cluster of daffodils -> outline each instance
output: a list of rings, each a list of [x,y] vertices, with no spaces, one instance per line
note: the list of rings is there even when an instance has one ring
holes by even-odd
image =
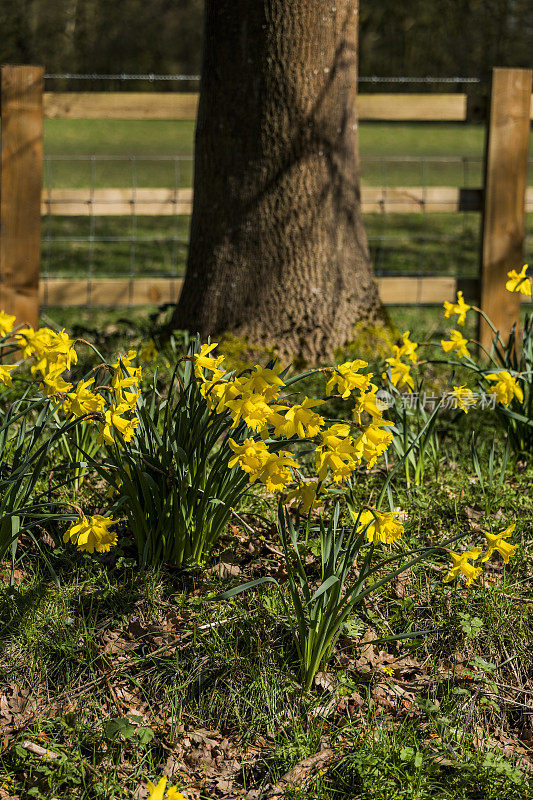
[[[152,341],[138,354],[135,350],[131,350],[111,365],[102,365],[111,378],[102,385],[96,386],[94,377],[78,381],[75,386],[69,379],[72,368],[77,362],[76,341],[72,340],[65,331],[57,332],[49,328],[15,327],[15,317],[0,311],[0,337],[5,345],[11,346],[15,345],[21,357],[19,364],[0,364],[0,383],[12,387],[12,372],[22,363],[29,362],[31,375],[38,384],[38,391],[53,402],[56,413],[68,421],[83,417],[96,425],[97,444],[113,445],[131,441],[138,425],[136,409],[141,389],[142,369],[132,363],[138,358],[143,361],[151,360],[158,354]],[[97,514],[88,518],[83,515],[65,532],[64,541],[74,543],[79,550],[91,553],[108,551],[116,542],[116,534],[109,529],[117,521]]]
[[[110,384],[110,401],[104,413],[104,418],[100,427],[100,442],[110,445],[115,441],[116,431],[120,434],[121,439],[126,442],[131,442],[139,421],[136,415],[137,402],[140,394],[140,386],[142,378],[142,371],[140,367],[133,367],[132,362],[137,356],[136,350],[130,350],[127,355],[120,358],[112,367],[112,376]]]
[[[250,483],[260,482],[271,492],[285,492],[287,501],[299,502],[304,513],[309,512],[320,493],[324,493],[324,483],[329,479],[338,484],[344,483],[363,462],[370,470],[392,442],[392,434],[388,428],[394,423],[383,418],[383,410],[377,395],[378,386],[372,383],[372,373],[365,373],[368,363],[361,360],[345,362],[332,371],[326,385],[326,396],[334,394],[354,402],[353,412],[354,422],[342,422],[329,425],[316,409],[326,401],[307,397],[300,403],[288,404],[281,396],[285,385],[279,370],[255,366],[252,371],[236,377],[223,368],[224,357],[213,353],[217,344],[203,345],[195,358],[195,373],[201,391],[211,410],[218,414],[227,413],[231,420],[231,427],[244,432],[242,438],[229,438],[229,445],[233,453],[228,465],[231,469],[237,466],[248,475]],[[311,442],[315,449],[314,466],[316,475],[304,480],[292,451],[282,449],[284,442]],[[398,348],[399,357],[407,354],[412,360],[417,344],[410,342],[407,332],[402,348]],[[393,541],[390,535],[380,535],[376,517],[375,537],[381,541]],[[375,535],[370,529],[369,539]]]
[[[389,381],[392,385],[398,389],[406,388],[408,392],[414,391],[414,382],[411,372],[412,367],[417,364],[417,356],[416,352],[418,344],[410,340],[410,331],[407,331],[402,334],[402,345],[393,345],[393,356],[386,359],[387,371],[383,373],[382,378]]]
[[[480,563],[486,562],[497,551],[506,565],[519,547],[506,541],[512,534],[517,524],[513,523],[503,531],[497,534],[485,533],[487,541],[487,548],[485,552],[478,547],[459,553],[448,551],[452,562],[451,568],[443,578],[443,582],[447,583],[455,580],[461,576],[465,578],[466,585],[471,585],[481,572],[483,568],[474,566],[474,562],[480,559]]]
[[[76,341],[72,340],[65,331],[56,332],[46,326],[34,330],[31,326],[14,329],[15,317],[0,311],[0,337],[10,337],[9,342],[18,345],[23,360],[31,362],[30,371],[33,377],[39,381],[39,392],[55,402],[57,410],[63,412],[68,419],[90,415],[97,421],[99,443],[112,444],[117,440],[127,442],[133,438],[138,422],[136,411],[142,377],[141,368],[132,366],[132,362],[139,356],[135,350],[131,350],[108,368],[111,373],[111,383],[95,388],[95,379],[80,380],[75,386],[68,379],[70,371],[77,362]],[[0,366],[0,383],[12,387],[12,371],[16,369],[18,364]],[[152,357],[152,348],[143,355]]]
[[[512,375],[509,370],[501,369],[500,370],[486,373],[481,376],[489,385],[489,395],[497,403],[507,407],[515,398],[521,405],[524,401],[524,394],[519,382],[520,376]],[[453,329],[450,333],[448,339],[441,340],[441,347],[446,354],[456,353],[459,358],[470,359],[470,353],[467,346],[468,341],[459,330]],[[531,296],[531,280],[526,274],[528,265],[524,265],[519,274],[514,270],[509,271],[505,289],[511,292],[518,292],[527,296]],[[463,294],[460,290],[457,294],[457,303],[452,303],[447,300],[444,304],[444,314],[446,318],[457,315],[457,324],[462,327],[465,323],[467,313],[471,308],[479,313],[479,309],[466,304],[463,298]],[[467,413],[469,407],[475,402],[473,392],[464,385],[454,387],[453,392],[457,401],[457,406]]]

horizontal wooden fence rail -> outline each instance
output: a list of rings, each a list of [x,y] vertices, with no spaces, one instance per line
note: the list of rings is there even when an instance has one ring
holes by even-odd
[[[49,278],[40,282],[40,301],[43,306],[73,307],[87,305],[98,307],[111,307],[173,303],[177,301],[183,284],[183,279],[178,277],[152,278],[103,278],[89,279]],[[396,276],[377,278],[380,297],[384,305],[406,305],[441,304],[446,300],[455,301],[457,289],[464,289],[470,294],[478,292],[478,279],[457,279],[453,277],[425,277]],[[522,301],[528,302],[522,295]]]
[[[79,306],[86,305],[106,307],[151,304],[158,304],[177,301],[183,282],[182,278],[163,278],[73,279],[50,278],[41,282],[41,304],[48,306]],[[383,277],[378,279],[379,290],[382,301],[387,305],[422,304],[440,303],[447,299],[454,301],[458,283],[454,277]]]
[[[155,216],[189,215],[192,210],[193,192],[191,188],[174,189],[170,188],[118,188],[78,189],[59,188],[42,190],[41,215],[70,216],[118,216],[131,214]],[[481,188],[462,188],[442,186],[415,187],[361,187],[362,213],[454,213],[466,211],[479,212],[482,208],[483,196]],[[526,196],[526,210],[533,213],[533,187],[529,187]]]
[[[44,93],[44,118],[97,119],[135,119],[139,120],[160,119],[195,120],[198,106],[198,94],[173,92],[162,93],[105,92],[61,93]],[[397,94],[359,94],[358,101],[359,120],[367,121],[463,122],[470,118],[484,117],[483,101],[472,102],[466,94],[455,93],[441,94]],[[531,117],[533,120],[533,97],[531,107]]]

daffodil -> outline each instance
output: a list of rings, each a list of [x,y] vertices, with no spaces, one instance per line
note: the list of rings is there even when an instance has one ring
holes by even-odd
[[[313,407],[324,403],[326,401],[314,399],[314,400],[306,397],[302,403],[287,408],[284,415],[277,413],[271,417],[271,422],[274,426],[275,434],[286,438],[290,438],[295,435],[301,438],[316,436],[324,425],[324,418],[312,410]]]
[[[17,365],[4,365],[0,364],[0,384],[3,384],[7,386],[12,386],[12,380],[10,372],[15,369]]]
[[[357,400],[353,412],[354,418],[357,423],[361,425],[362,415],[365,412],[371,416],[374,420],[378,420],[382,418],[383,410],[383,405],[377,396],[378,387],[374,384],[370,384],[369,390],[361,394]]]
[[[62,406],[65,413],[76,417],[83,416],[87,414],[94,414],[103,412],[105,402],[102,396],[91,391],[88,387],[94,383],[94,379],[90,379],[86,381],[80,380],[73,392],[67,392],[67,397]]]
[[[320,444],[329,447],[334,447],[336,443],[348,436],[350,432],[350,425],[346,423],[334,423],[320,433]]]
[[[218,343],[212,343],[201,345],[200,353],[198,353],[194,356],[195,372],[196,377],[202,377],[204,368],[211,371],[217,370],[224,359],[223,355],[216,357],[209,355],[218,345]]]
[[[448,353],[453,351],[457,351],[459,357],[468,357],[469,353],[467,347],[468,340],[462,336],[460,332],[456,330],[451,330],[449,340],[441,340],[441,345],[444,352]]]
[[[507,371],[503,370],[497,373],[492,373],[485,376],[486,380],[497,382],[491,392],[495,397],[496,401],[506,406],[510,404],[514,397],[522,404],[524,399],[523,391],[516,379]]]
[[[448,301],[444,301],[444,306],[445,318],[448,318],[452,315],[458,314],[457,325],[464,325],[466,318],[466,314],[471,307],[464,302],[462,291],[457,291],[457,303],[452,303]]]
[[[235,381],[236,385],[240,386],[243,394],[261,394],[264,398],[266,402],[272,402],[278,397],[280,389],[285,385],[284,381],[279,377],[279,373],[282,369],[281,365],[275,369],[265,368],[257,364],[251,374],[242,376]]]
[[[231,458],[228,464],[230,469],[238,464],[243,471],[249,474],[251,483],[253,483],[259,476],[263,467],[268,459],[269,453],[268,449],[263,441],[255,441],[251,438],[245,439],[243,443],[239,444],[229,437],[228,444],[235,454]]]
[[[469,563],[470,560],[475,561],[481,553],[481,548],[474,548],[461,553],[449,552],[452,562],[452,567],[444,577],[443,582],[450,582],[462,575],[466,578],[466,585],[470,585],[477,577],[481,571],[481,567],[476,567]]]
[[[238,423],[242,419],[251,430],[260,432],[266,435],[268,421],[272,411],[262,394],[248,395],[226,402],[225,406],[230,412],[233,419],[233,423],[232,427],[237,427]]]
[[[402,523],[398,521],[397,516],[399,512],[382,512],[375,509],[372,511],[367,509],[361,513],[357,530],[360,533],[364,531],[368,541],[375,543],[380,542],[386,544],[390,544],[397,540],[401,536],[404,531],[404,527]]]
[[[495,550],[501,554],[504,564],[507,564],[511,555],[512,557],[518,548],[519,547],[504,540],[512,534],[516,527],[516,523],[513,523],[500,533],[493,535],[487,532],[485,533],[488,543],[488,547],[486,553],[483,554],[480,560],[483,562],[487,561]]]
[[[158,782],[157,786],[152,783],[151,781],[147,781],[147,786],[150,792],[148,800],[163,800],[167,783],[167,777],[163,776]]]
[[[371,469],[375,464],[378,457],[385,453],[392,441],[392,433],[382,428],[394,424],[390,421],[382,419],[380,420],[375,420],[368,426],[363,431],[356,441],[356,445],[361,448],[362,456],[367,463],[367,469]]]
[[[363,450],[362,444],[358,443],[348,434],[350,426],[340,423],[331,426],[327,431],[320,432],[321,442],[316,449],[315,458],[315,467],[319,480],[323,481],[326,477],[329,468],[331,472],[334,483],[340,483],[347,479],[361,462]]]
[[[304,482],[294,489],[290,490],[285,496],[285,502],[289,503],[295,501],[300,507],[300,511],[304,514],[308,514],[317,503],[321,494],[326,494],[326,490],[321,485],[320,481],[316,479],[310,481]]]
[[[298,465],[291,452],[286,451],[280,451],[277,453],[270,453],[263,466],[259,477],[260,481],[265,484],[267,489],[272,492],[281,491],[290,483],[293,478],[291,469],[298,469]]]
[[[226,403],[236,399],[242,394],[241,390],[234,380],[227,379],[225,370],[218,369],[212,372],[212,378],[207,378],[203,375],[199,377],[200,385],[200,391],[207,403],[210,409],[215,410],[218,414],[227,412]]]
[[[174,786],[167,788],[166,800],[186,800],[183,794]]]
[[[61,363],[49,368],[43,375],[42,382],[40,385],[40,389],[46,397],[50,397],[54,395],[68,393],[73,387],[72,383],[65,381],[63,377],[64,367]]]
[[[401,357],[403,356],[409,359],[412,363],[416,363],[417,360],[416,351],[418,347],[418,343],[410,341],[410,331],[408,330],[402,334],[402,339],[403,343],[398,349],[398,356]]]
[[[328,397],[337,385],[339,393],[343,399],[346,399],[355,388],[364,391],[368,388],[370,381],[370,376],[362,374],[360,371],[368,366],[367,362],[357,358],[356,360],[339,365],[326,384],[326,393]]]
[[[184,795],[174,786],[167,787],[167,777],[163,776],[158,783],[156,787],[151,781],[147,781],[147,787],[150,793],[147,800],[185,800]]]
[[[532,292],[532,286],[531,279],[525,274],[529,265],[525,264],[519,274],[514,269],[507,273],[509,279],[506,283],[506,290],[513,292],[518,292],[527,296],[531,296]]]
[[[78,550],[92,553],[96,550],[98,552],[106,552],[110,550],[110,547],[116,545],[117,539],[116,533],[109,530],[111,526],[116,524],[117,520],[97,514],[88,518],[83,515],[77,523],[72,523],[68,530],[64,533],[63,540],[66,544],[69,540],[77,546]]]
[[[468,413],[469,407],[475,403],[475,397],[472,391],[464,385],[453,387],[452,394],[455,399],[456,407],[461,409],[466,413]]]
[[[137,358],[137,351],[131,348],[126,355],[119,355],[117,362],[111,365],[115,370],[130,371],[131,365],[133,361]]]
[[[111,446],[115,440],[115,432],[117,431],[125,442],[131,441],[134,435],[139,422],[137,417],[130,418],[126,418],[121,415],[130,412],[130,408],[125,404],[119,406],[113,404],[104,412],[104,418],[100,425],[100,430],[98,440],[99,443],[104,443]]]
[[[8,314],[4,311],[0,311],[0,337],[4,337],[12,331],[15,323],[16,317],[13,315]]]
[[[389,366],[389,370],[382,375],[384,380],[389,376],[391,383],[399,389],[406,386],[410,392],[414,389],[414,382],[410,372],[410,365],[406,364],[397,356],[394,356],[386,359],[386,362]]]

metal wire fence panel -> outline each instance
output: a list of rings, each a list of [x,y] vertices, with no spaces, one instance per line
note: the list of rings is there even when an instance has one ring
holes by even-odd
[[[44,305],[48,304],[46,283],[57,278],[84,279],[88,286],[79,303],[90,305],[93,299],[93,281],[103,278],[121,278],[130,281],[128,303],[135,303],[134,281],[147,278],[181,278],[185,272],[192,198],[193,161],[191,156],[51,155],[45,157],[43,196],[42,276],[44,283]],[[376,274],[380,277],[407,276],[441,276],[471,278],[477,276],[481,201],[482,159],[477,157],[443,156],[368,156],[361,160],[362,203],[369,244]],[[533,193],[529,200],[527,254],[533,258]],[[533,179],[533,164],[531,160],[529,176]]]

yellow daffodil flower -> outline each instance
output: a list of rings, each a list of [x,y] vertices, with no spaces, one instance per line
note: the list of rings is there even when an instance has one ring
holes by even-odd
[[[187,800],[182,793],[178,791],[177,787],[173,786],[167,788],[166,800]]]
[[[500,533],[493,535],[487,532],[485,533],[488,543],[488,547],[486,553],[483,554],[480,560],[483,562],[487,561],[495,550],[502,555],[503,563],[507,564],[511,555],[512,557],[518,548],[518,545],[514,545],[504,540],[512,534],[516,527],[516,523],[513,523]]]
[[[125,389],[138,386],[139,381],[136,375],[123,374],[123,372],[119,369],[114,372],[111,381],[111,386],[115,392],[119,392],[119,393]]]
[[[475,561],[481,553],[481,548],[474,548],[461,553],[449,552],[452,562],[452,567],[444,577],[442,581],[446,583],[457,579],[460,575],[464,575],[466,579],[466,585],[470,585],[477,577],[481,571],[481,567],[476,567],[468,563],[470,560]]]
[[[392,432],[381,429],[385,426],[392,426],[393,422],[382,419],[373,421],[361,434],[356,441],[356,445],[361,446],[362,457],[367,463],[367,469],[371,469],[375,465],[377,458],[383,454],[388,448],[392,441]]]
[[[468,340],[464,338],[460,332],[456,330],[451,330],[449,340],[441,340],[442,349],[447,353],[457,351],[459,357],[468,357],[469,353],[467,347]]]
[[[371,376],[362,374],[359,372],[368,366],[367,362],[357,358],[356,360],[339,365],[326,384],[326,393],[328,397],[337,385],[339,393],[343,399],[347,398],[355,388],[365,392],[369,385]]]
[[[228,463],[229,469],[238,464],[240,468],[250,476],[250,483],[253,483],[259,476],[268,458],[269,454],[268,448],[263,441],[255,441],[251,438],[245,439],[243,443],[239,444],[229,437],[228,444],[235,454]]]
[[[167,777],[163,776],[158,783],[156,787],[151,781],[147,781],[147,787],[150,793],[147,800],[185,800],[184,795],[174,786],[167,787]]]
[[[518,292],[527,296],[531,296],[532,292],[532,286],[531,279],[525,274],[529,265],[525,264],[519,274],[514,269],[507,273],[509,279],[506,283],[506,290],[513,292]]]
[[[213,373],[212,379],[201,379],[200,391],[205,398],[210,408],[214,410],[219,414],[227,411],[226,404],[235,400],[241,395],[240,387],[232,380],[225,380],[224,377],[226,373],[222,370],[218,370]]]
[[[102,396],[91,391],[88,387],[94,383],[94,378],[85,381],[80,380],[77,385],[74,391],[67,393],[67,398],[62,405],[64,412],[75,417],[83,416],[87,414],[103,413],[105,402]]]
[[[418,343],[410,341],[410,331],[408,330],[402,334],[403,343],[398,349],[398,356],[400,357],[404,356],[410,360],[414,365],[417,361],[416,351],[418,347]]]
[[[350,430],[350,425],[345,423],[335,423],[320,433],[320,446],[332,449],[335,449],[338,444],[347,437],[349,436]]]
[[[328,468],[331,472],[334,483],[340,483],[347,479],[361,462],[363,450],[362,443],[356,443],[352,437],[348,435],[349,426],[341,423],[332,426],[320,434],[322,442],[316,449],[315,458],[315,467],[320,482],[326,478]],[[339,438],[342,433],[346,431],[344,438]]]
[[[0,337],[4,337],[12,331],[15,323],[16,318],[14,315],[10,315],[3,311],[0,311]]]
[[[327,493],[318,480],[315,479],[301,484],[287,493],[285,497],[285,502],[290,503],[294,501],[300,505],[300,511],[304,514],[308,514],[315,506],[319,501],[319,497]]]
[[[270,453],[261,471],[259,478],[261,482],[265,484],[267,489],[272,492],[281,491],[293,480],[291,469],[298,469],[298,465],[291,452],[285,451],[280,451],[277,453]]]
[[[371,416],[375,420],[382,419],[383,407],[376,395],[378,388],[375,384],[370,384],[369,390],[366,392],[360,395],[353,410],[354,418],[357,424],[361,424],[362,418],[362,414],[365,412]]]
[[[117,362],[111,365],[115,370],[120,370],[125,371],[129,373],[132,363],[138,355],[136,350],[130,349],[126,355],[119,355]]]
[[[404,531],[404,527],[402,523],[398,521],[397,516],[399,512],[386,512],[365,510],[361,514],[357,531],[360,533],[364,531],[368,541],[375,544],[379,542],[386,544],[390,544],[400,538]],[[355,516],[354,511],[351,515]]]
[[[72,383],[67,382],[63,379],[62,374],[64,371],[64,367],[61,363],[48,369],[43,376],[42,382],[40,385],[40,390],[46,397],[50,397],[56,394],[68,393],[73,387]]]
[[[448,301],[444,301],[444,306],[445,318],[449,318],[453,314],[458,314],[457,325],[464,325],[466,319],[466,315],[471,306],[466,304],[464,301],[462,291],[457,291],[457,303],[452,303]]]
[[[123,414],[132,411],[127,405],[112,405],[105,411],[104,418],[100,426],[100,430],[97,442],[112,445],[115,440],[115,431],[118,431],[120,435],[125,442],[131,441],[135,433],[135,430],[138,425],[138,418],[127,419],[122,416]]]
[[[70,541],[77,546],[78,550],[92,553],[96,550],[98,552],[106,552],[110,550],[110,547],[116,545],[117,539],[116,533],[109,530],[111,526],[117,523],[117,520],[97,514],[88,518],[84,516],[76,523],[72,523],[63,536],[64,543]]]
[[[242,417],[242,419],[251,430],[266,433],[268,421],[272,412],[271,408],[267,403],[262,394],[254,394],[238,398],[225,403],[225,407],[229,410],[233,420],[232,428],[237,426]]]
[[[264,368],[260,365],[256,365],[252,374],[242,376],[235,381],[236,385],[240,386],[243,394],[262,394],[266,402],[271,402],[277,399],[280,390],[285,384],[283,380],[279,377],[279,373],[282,369],[281,365],[274,369]]]
[[[17,365],[4,365],[0,364],[0,384],[3,384],[7,386],[13,386],[11,377],[10,372],[15,369]]]
[[[206,369],[212,371],[217,371],[225,356],[218,356],[216,357],[208,355],[218,346],[218,343],[212,343],[201,345],[200,353],[198,353],[194,356],[195,372],[196,377],[200,378],[203,377],[203,370]]]
[[[270,421],[274,426],[275,434],[289,439],[296,434],[299,438],[313,437],[317,435],[324,425],[324,418],[312,410],[313,407],[324,403],[326,401],[320,400],[314,400],[306,397],[302,403],[293,406],[285,409],[284,415],[277,412],[272,415]]]
[[[472,391],[464,385],[460,386],[454,386],[451,394],[453,395],[455,399],[456,407],[461,409],[466,413],[468,413],[469,407],[475,403],[475,397]]]
[[[491,394],[495,395],[496,401],[506,406],[510,404],[515,396],[520,403],[523,403],[524,399],[523,391],[516,380],[508,371],[503,370],[497,373],[492,373],[485,376],[486,380],[491,381],[495,381],[496,385],[492,389]]]
[[[399,389],[403,388],[405,385],[411,392],[414,388],[414,382],[410,372],[410,366],[401,361],[399,357],[396,356],[386,359],[386,363],[390,366],[390,370],[382,374],[383,379],[386,380],[390,373],[390,382]]]

